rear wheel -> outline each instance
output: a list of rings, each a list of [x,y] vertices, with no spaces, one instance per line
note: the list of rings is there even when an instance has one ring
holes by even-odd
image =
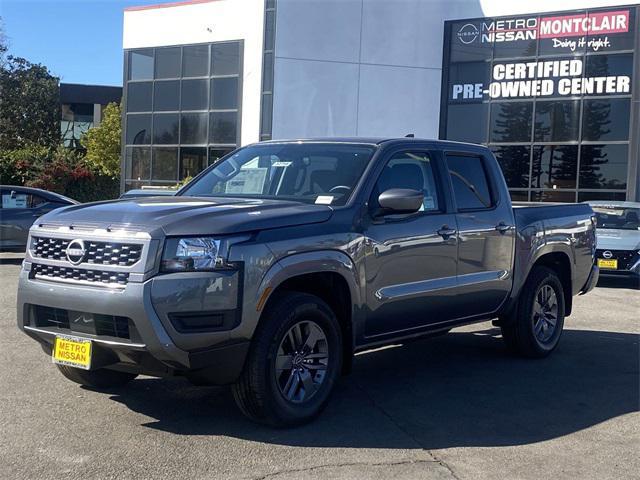
[[[276,299],[266,312],[256,332],[244,370],[238,383],[233,386],[234,397],[238,406],[245,415],[254,420],[276,426],[287,426],[305,423],[316,417],[326,406],[341,369],[342,353],[340,328],[335,314],[325,302],[316,296],[302,293],[290,292]]]
[[[91,370],[84,370],[64,365],[56,365],[60,372],[68,379],[76,383],[86,386],[99,389],[116,387],[124,385],[136,378],[136,374],[105,369]]]
[[[556,273],[551,269],[539,266],[533,269],[523,287],[516,307],[511,315],[501,319],[502,336],[508,348],[515,353],[528,357],[539,358],[547,356],[557,347],[562,333],[564,321],[565,303],[563,287]]]

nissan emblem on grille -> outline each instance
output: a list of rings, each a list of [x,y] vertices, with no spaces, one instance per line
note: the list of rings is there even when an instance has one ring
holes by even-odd
[[[612,252],[608,250],[603,252],[603,257],[606,259],[611,259],[613,256]]]
[[[84,241],[80,239],[76,239],[71,241],[68,245],[66,249],[66,256],[69,262],[75,265],[80,264],[83,260],[85,256],[86,252]]]

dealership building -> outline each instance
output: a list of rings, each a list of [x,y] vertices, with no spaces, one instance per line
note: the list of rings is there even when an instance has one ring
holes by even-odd
[[[513,199],[535,201],[640,200],[640,34],[640,6],[601,0],[552,2],[548,0],[509,2],[493,0],[195,0],[131,8],[124,11],[124,60],[123,189],[171,185],[198,172],[238,146],[269,139],[339,136],[406,136],[448,139],[486,144],[500,161]]]

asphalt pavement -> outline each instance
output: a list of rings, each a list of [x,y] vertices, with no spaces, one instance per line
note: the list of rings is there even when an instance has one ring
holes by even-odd
[[[452,331],[449,335],[357,355],[352,375],[342,378],[326,412],[311,425],[279,431],[255,425],[238,413],[228,389],[195,387],[184,380],[140,377],[125,388],[102,393],[83,388],[63,378],[37,343],[17,330],[15,315],[16,280],[21,261],[18,255],[0,254],[0,477],[10,479],[104,479],[191,478],[302,479],[372,478],[381,479],[610,479],[637,478],[640,471],[640,388],[639,379],[640,289],[625,281],[603,281],[591,294],[575,299],[574,314],[567,319],[560,347],[545,360],[525,360],[507,356],[497,329],[486,323]]]

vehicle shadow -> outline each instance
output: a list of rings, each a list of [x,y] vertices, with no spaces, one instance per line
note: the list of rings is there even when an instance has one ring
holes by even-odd
[[[640,290],[640,278],[628,277],[600,276],[596,287],[605,288],[624,288],[636,290]]]
[[[111,397],[132,410],[155,419],[144,426],[183,435],[221,435],[281,445],[298,446],[366,448],[423,448],[432,449],[466,446],[498,446],[528,444],[560,437],[639,409],[639,358],[638,335],[607,332],[569,330],[564,333],[560,347],[551,357],[541,360],[527,360],[507,356],[496,328],[472,333],[452,333],[447,336],[357,356],[352,374],[341,381],[326,411],[314,423],[293,429],[272,429],[256,425],[242,417],[236,408],[228,389],[192,387],[184,380],[140,379]]]
[[[12,257],[4,256],[0,256],[0,265],[21,265],[24,259],[24,257],[23,256],[19,257],[15,257],[11,256]]]

